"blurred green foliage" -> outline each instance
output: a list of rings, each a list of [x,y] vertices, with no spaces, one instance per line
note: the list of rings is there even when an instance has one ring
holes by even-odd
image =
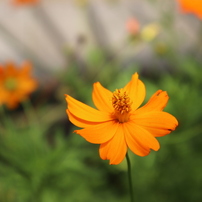
[[[95,202],[129,201],[129,196],[127,176],[127,166],[125,161],[119,165],[113,166],[100,159],[98,152],[98,145],[94,145],[87,142],[81,137],[76,134],[72,133],[75,128],[68,120],[65,112],[66,104],[60,92],[67,93],[93,107],[91,96],[93,82],[99,81],[107,88],[111,90],[124,86],[130,79],[134,72],[138,71],[141,79],[146,85],[147,93],[146,102],[153,93],[159,89],[167,91],[170,98],[168,105],[165,110],[174,115],[180,121],[177,130],[166,136],[159,139],[162,148],[157,152],[152,152],[146,157],[142,158],[129,152],[132,163],[132,171],[135,199],[139,202],[154,202],[158,201],[169,202],[174,201],[197,202],[201,200],[202,163],[201,159],[202,153],[201,123],[202,117],[201,111],[202,105],[202,71],[201,64],[192,58],[181,58],[167,70],[160,72],[154,69],[145,69],[132,64],[128,67],[124,67],[113,58],[109,58],[100,50],[95,50],[89,56],[84,68],[80,68],[79,64],[73,59],[69,65],[68,72],[57,75],[60,84],[54,95],[59,100],[55,103],[47,100],[45,104],[33,107],[29,102],[24,103],[21,109],[13,112],[5,109],[1,105],[0,124],[0,201],[6,202]],[[168,63],[171,58],[167,57]]]

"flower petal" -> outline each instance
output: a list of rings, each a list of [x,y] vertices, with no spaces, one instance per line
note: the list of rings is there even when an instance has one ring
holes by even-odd
[[[112,118],[109,113],[99,111],[77,100],[68,95],[66,95],[66,100],[68,105],[68,109],[74,116],[87,121],[94,122],[103,122],[107,121],[112,120]]]
[[[74,132],[80,135],[88,141],[88,142],[96,144],[100,144],[104,143],[108,141],[113,137],[116,132],[118,128],[118,123],[117,123],[113,121],[107,121],[109,122],[105,122],[88,127],[84,129],[79,130],[75,130]]]
[[[159,150],[160,146],[159,143],[155,137],[150,133],[142,127],[141,127],[130,121],[131,122],[128,122],[124,123],[125,133],[126,133],[125,138],[126,138],[126,142],[129,148],[136,154],[140,156],[145,156],[149,154],[150,153],[150,149],[152,149],[156,151]]]
[[[99,153],[101,158],[104,160],[108,159],[109,161],[110,159],[110,164],[114,164],[116,165],[120,163],[124,160],[125,156],[126,156],[127,148],[125,140],[123,127],[122,124],[120,124],[118,129],[112,139],[111,139],[107,142],[100,145]]]
[[[146,148],[141,146],[133,136],[134,135],[134,131],[131,129],[132,130],[128,129],[129,128],[125,125],[124,124],[124,129],[126,142],[128,147],[129,147],[132,152],[139,156],[145,156],[149,154],[150,152],[150,150],[147,146]]]
[[[105,88],[98,82],[94,83],[93,87],[94,87],[93,89],[92,98],[95,105],[100,111],[104,111],[109,112],[109,113],[113,111],[112,102],[112,92]]]
[[[169,97],[166,91],[158,90],[157,92],[153,94],[149,101],[142,107],[136,110],[138,111],[135,112],[139,113],[143,113],[151,111],[161,111],[166,107]]]
[[[178,123],[177,119],[169,113],[160,111],[153,111],[146,113],[142,114],[138,113],[130,116],[134,123],[142,127],[148,131],[154,136],[156,137],[163,136],[170,133],[172,131],[177,127]]]
[[[22,67],[20,71],[20,75],[23,76],[29,76],[32,69],[32,64],[30,62],[26,61],[24,62],[23,62],[21,66],[22,66]]]
[[[66,112],[69,118],[70,122],[77,126],[77,127],[84,128],[97,124],[99,124],[99,122],[92,122],[81,119],[75,116],[67,109]]]
[[[8,62],[6,65],[6,71],[4,72],[5,76],[5,78],[12,77],[16,78],[18,74],[18,72],[17,68],[16,68],[14,63],[12,62]]]
[[[9,109],[13,109],[17,107],[19,103],[21,98],[22,98],[23,101],[24,97],[23,98],[21,94],[20,96],[17,92],[10,92],[6,91],[8,92],[4,91],[6,92],[0,95],[4,97],[2,97],[2,102],[3,100],[5,105],[6,103],[6,105]],[[1,94],[1,90],[0,92]]]
[[[29,78],[25,78],[21,80],[19,78],[18,81],[18,90],[24,93],[25,94],[29,94],[29,93],[34,91],[37,87],[38,86],[37,82],[33,79]]]
[[[145,86],[142,81],[138,79],[138,74],[136,73],[134,74],[133,75],[131,81],[124,87],[124,91],[125,90],[127,91],[130,98],[132,102],[132,110],[134,110],[138,108],[142,103],[145,98],[146,93]]]
[[[181,10],[184,13],[192,13],[196,15],[197,16],[202,19],[202,4],[201,0],[189,1],[191,0],[178,0],[179,4],[180,4]]]

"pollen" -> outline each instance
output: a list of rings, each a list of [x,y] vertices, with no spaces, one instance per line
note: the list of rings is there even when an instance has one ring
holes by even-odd
[[[113,114],[118,121],[122,123],[128,121],[130,116],[131,107],[132,101],[131,103],[130,98],[126,92],[122,89],[117,89],[113,92],[112,101],[112,105],[114,109],[114,114]]]
[[[8,78],[5,83],[5,87],[7,90],[14,91],[17,87],[17,82],[15,78]]]

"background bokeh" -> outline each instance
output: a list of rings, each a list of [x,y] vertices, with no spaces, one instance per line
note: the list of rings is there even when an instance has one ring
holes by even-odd
[[[160,89],[167,91],[170,98],[169,102],[165,110],[175,116],[180,121],[177,130],[164,137],[158,138],[162,148],[157,152],[152,151],[147,157],[139,157],[130,152],[135,199],[139,202],[198,202],[202,201],[202,140],[201,136],[202,104],[202,20],[195,14],[184,13],[177,0],[57,0],[42,0],[35,4],[23,4],[15,5],[12,1],[0,0],[0,60],[1,66],[10,61],[20,65],[25,59],[33,64],[33,76],[39,81],[39,87],[32,95],[15,110],[7,109],[4,105],[0,106],[0,202],[9,202],[118,202],[129,201],[129,194],[127,176],[127,166],[125,160],[120,165],[109,165],[107,161],[101,160],[98,153],[98,145],[90,144],[77,134],[72,133],[75,128],[68,120],[66,113],[66,103],[63,94],[68,94],[81,101],[93,106],[91,96],[93,83],[99,81],[107,88],[112,91],[123,86],[130,80],[133,73],[138,72],[141,80],[145,83],[147,92],[145,103],[153,93]],[[137,23],[135,28],[128,28],[127,22],[132,19]]]

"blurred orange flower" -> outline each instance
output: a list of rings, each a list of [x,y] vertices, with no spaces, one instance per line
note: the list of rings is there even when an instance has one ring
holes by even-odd
[[[37,84],[36,80],[32,78],[30,74],[32,68],[30,63],[26,62],[24,63],[23,63],[21,68],[16,67],[13,63],[9,63],[4,66],[0,65],[0,104],[5,104],[8,108],[13,109],[17,107],[18,107],[19,103],[25,100],[29,95],[31,93],[37,88]]]
[[[138,79],[138,75],[136,72],[130,81],[124,88],[118,89],[112,92],[103,87],[99,82],[94,83],[94,87],[92,95],[93,101],[97,109],[95,109],[75,99],[68,95],[66,95],[67,107],[68,107],[66,111],[69,117],[69,120],[75,125],[83,129],[73,131],[85,138],[88,142],[96,144],[101,144],[99,150],[100,157],[104,160],[106,159],[110,160],[110,164],[118,164],[122,162],[125,157],[128,148],[137,155],[141,156],[145,156],[149,154],[151,149],[157,151],[160,147],[159,143],[155,137],[159,137],[168,134],[176,128],[178,124],[178,122],[176,118],[170,114],[162,111],[165,107],[169,98],[166,92],[159,89],[142,108],[138,108],[142,103],[145,97],[146,92],[144,83]]]
[[[126,23],[126,28],[129,34],[132,35],[136,35],[138,32],[140,28],[139,23],[135,18],[130,18]]]
[[[182,12],[187,13],[193,13],[198,16],[198,17],[202,19],[202,0],[178,0],[179,3],[181,7]]]
[[[13,0],[13,4],[16,5],[22,5],[35,4],[39,2],[39,0]]]

